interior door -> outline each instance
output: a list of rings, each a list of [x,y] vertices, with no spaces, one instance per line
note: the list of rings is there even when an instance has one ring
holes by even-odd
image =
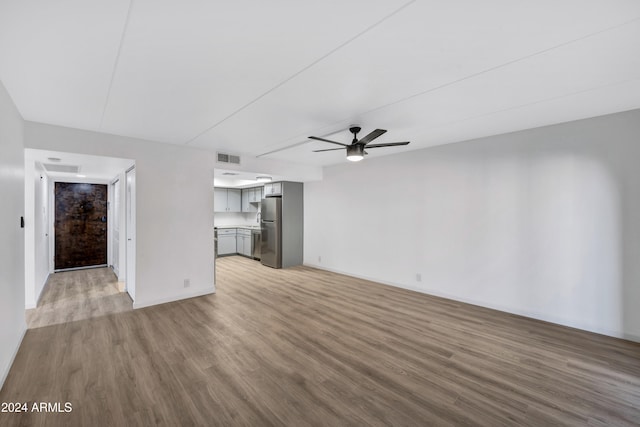
[[[59,270],[107,265],[107,185],[97,184],[56,182],[54,186],[55,217],[54,224],[55,239],[54,258],[54,269]]]
[[[136,267],[135,263],[136,257],[136,230],[135,226],[136,222],[136,178],[135,169],[133,168],[126,172],[126,236],[127,240],[126,245],[126,289],[133,301],[135,302],[135,287]]]

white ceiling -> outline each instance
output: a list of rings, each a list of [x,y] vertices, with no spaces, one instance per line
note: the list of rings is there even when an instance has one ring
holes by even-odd
[[[312,153],[313,149],[334,148],[328,144],[305,142],[308,135],[327,136],[347,143],[351,137],[345,129],[353,123],[362,125],[361,137],[377,127],[390,130],[375,142],[411,141],[410,146],[370,150],[370,157],[632,109],[640,107],[640,2],[636,0],[489,1],[326,0],[319,2],[236,0],[232,1],[118,0],[1,0],[0,5],[0,78],[27,120],[256,156],[298,144],[264,157],[320,165],[344,162],[344,152]]]
[[[47,175],[58,180],[67,180],[71,182],[88,179],[96,181],[110,181],[135,164],[134,160],[128,159],[100,156],[43,150],[31,149],[25,149],[25,160],[32,161],[45,165],[49,164],[57,166],[75,166],[79,167],[78,173],[56,172],[47,171]],[[59,159],[58,161],[52,159]]]
[[[272,181],[288,180],[290,177],[283,175],[276,175],[257,172],[243,171],[234,170],[216,169],[214,172],[214,186],[227,187],[247,188],[250,187],[263,186],[265,182],[260,182],[255,179],[259,176],[266,177],[270,177]]]

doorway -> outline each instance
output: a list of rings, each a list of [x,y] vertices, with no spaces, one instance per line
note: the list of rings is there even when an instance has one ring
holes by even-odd
[[[54,187],[55,218],[54,223],[55,242],[54,257],[54,270],[59,271],[73,269],[107,266],[107,185],[69,182],[55,182]]]

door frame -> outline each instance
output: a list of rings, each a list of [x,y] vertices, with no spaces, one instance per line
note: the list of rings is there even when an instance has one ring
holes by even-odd
[[[109,264],[120,281],[121,276],[120,271],[121,264],[120,249],[120,245],[122,230],[122,223],[120,215],[120,207],[122,203],[121,191],[122,181],[118,175],[109,185],[108,208],[108,264]],[[118,232],[118,242],[115,241],[115,235],[116,227]]]
[[[136,295],[136,211],[136,167],[134,165],[125,171],[125,236],[126,240],[125,271],[125,289],[135,304]]]

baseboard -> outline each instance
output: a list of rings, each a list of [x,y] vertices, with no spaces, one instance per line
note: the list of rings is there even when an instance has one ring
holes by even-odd
[[[202,296],[215,293],[215,287],[208,287],[205,289],[198,289],[188,292],[168,297],[160,298],[151,300],[141,301],[138,298],[133,304],[133,308],[136,309],[167,303],[173,302],[181,300],[186,299]]]
[[[12,353],[12,355],[9,361],[8,366],[4,367],[0,381],[0,390],[1,390],[10,371],[19,350],[22,342],[27,331],[26,323],[23,323],[22,328],[19,339]]]
[[[521,310],[495,304],[490,304],[483,301],[466,298],[462,298],[456,295],[449,294],[431,289],[424,289],[396,283],[384,281],[376,278],[355,274],[310,263],[303,264],[309,267],[336,273],[378,283],[447,299],[490,309],[555,324],[589,332],[612,337],[636,342],[640,342],[640,336],[622,331],[617,331],[600,328],[595,328],[581,323],[568,320],[560,317],[547,315],[527,310]]]

